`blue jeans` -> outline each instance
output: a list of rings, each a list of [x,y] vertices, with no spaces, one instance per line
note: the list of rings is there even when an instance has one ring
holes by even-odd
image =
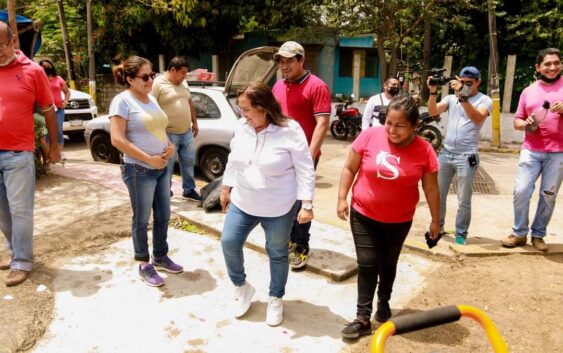
[[[64,112],[64,108],[57,108],[56,114],[57,118],[58,135],[58,139],[59,143],[62,147],[64,143],[64,135],[63,130],[64,116],[65,116]],[[49,135],[47,135],[46,138],[46,142],[49,143]]]
[[[516,175],[513,200],[514,214],[514,223],[512,231],[514,235],[523,237],[527,236],[529,229],[529,218],[528,220],[530,200],[534,190],[536,180],[541,176],[539,199],[535,216],[531,226],[531,233],[532,237],[544,237],[546,234],[546,229],[552,216],[555,207],[557,195],[563,179],[563,152],[557,152],[549,153],[526,150],[522,150]]]
[[[229,276],[235,286],[240,286],[244,284],[246,276],[244,266],[243,246],[250,232],[259,224],[263,227],[266,239],[266,249],[270,262],[270,278],[269,295],[280,298],[285,294],[285,287],[288,276],[288,268],[289,264],[288,255],[288,248],[289,234],[293,221],[297,212],[297,204],[295,204],[287,214],[277,217],[261,217],[250,215],[241,210],[231,203],[225,221],[223,231],[221,237],[221,244]]]
[[[0,151],[0,230],[7,239],[7,243],[12,255],[11,269],[31,271],[32,267],[33,247],[33,219],[35,184],[35,166],[33,152],[22,152]]]
[[[183,192],[188,193],[195,189],[194,171],[196,154],[195,156],[195,144],[191,128],[189,131],[183,134],[176,134],[167,132],[167,135],[172,144],[175,146],[176,152],[169,161],[168,167],[167,167],[170,180],[171,180],[176,159],[176,154],[179,158],[179,162],[182,179]]]
[[[439,163],[440,167],[438,175],[438,179],[440,192],[440,225],[443,229],[445,223],[446,207],[446,202],[449,188],[455,174],[457,177],[457,189],[458,207],[455,224],[456,228],[456,236],[467,237],[469,227],[471,219],[471,209],[472,185],[479,163],[479,157],[476,153],[476,165],[470,167],[468,157],[473,153],[454,153],[444,149],[439,156]]]
[[[148,262],[150,258],[148,247],[147,228],[152,208],[153,214],[153,257],[159,258],[167,255],[168,251],[167,237],[168,225],[171,213],[170,208],[170,186],[167,171],[166,169],[149,169],[136,164],[124,164],[123,179],[128,188],[133,212],[132,225],[132,234],[135,256],[135,260]]]

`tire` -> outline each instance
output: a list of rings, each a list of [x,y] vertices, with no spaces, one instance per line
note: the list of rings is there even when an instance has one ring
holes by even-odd
[[[208,147],[203,153],[200,159],[199,167],[202,173],[207,179],[211,181],[223,175],[226,167],[228,156],[228,151],[222,148],[218,147]]]
[[[348,135],[348,126],[344,123],[339,120],[336,120],[331,123],[330,127],[330,131],[333,137],[338,140],[346,140]]]
[[[94,160],[97,161],[109,163],[119,163],[119,151],[111,144],[111,140],[109,135],[105,133],[97,133],[92,139],[90,145],[91,154]]]
[[[430,143],[435,151],[438,152],[441,147],[443,138],[441,132],[437,127],[430,125],[426,125],[422,127],[417,131],[418,135]]]
[[[350,137],[353,141],[362,131],[361,126],[358,125],[354,123],[352,123],[349,127],[349,132],[348,137]]]

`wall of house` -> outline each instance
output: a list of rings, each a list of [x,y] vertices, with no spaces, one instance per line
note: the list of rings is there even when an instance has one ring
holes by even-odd
[[[342,94],[343,97],[349,97],[353,91],[353,83],[352,70],[351,68],[352,62],[342,62],[341,57],[342,50],[349,50],[353,48],[337,48],[335,51],[335,58],[333,67],[334,77],[333,91],[332,93],[334,97],[337,94]],[[381,87],[382,85],[379,73],[379,67],[375,68],[377,75],[375,78],[370,77],[360,77],[360,98],[368,98],[375,94],[381,92]],[[341,70],[340,65],[350,65],[349,75],[343,76],[340,75]],[[369,62],[364,62],[364,65],[377,65],[377,63]],[[361,48],[356,49],[357,50],[366,50]]]

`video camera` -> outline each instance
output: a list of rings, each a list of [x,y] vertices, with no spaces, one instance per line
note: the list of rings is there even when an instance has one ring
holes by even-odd
[[[454,76],[449,78],[444,76],[444,72],[447,70],[444,68],[439,69],[433,68],[433,69],[426,71],[430,73],[432,77],[431,77],[429,81],[429,85],[434,86],[440,86],[444,85],[453,80],[454,80],[458,79]]]

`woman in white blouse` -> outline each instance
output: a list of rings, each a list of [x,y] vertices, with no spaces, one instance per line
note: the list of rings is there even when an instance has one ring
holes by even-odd
[[[229,276],[235,287],[234,315],[239,318],[248,311],[255,290],[246,280],[243,256],[243,245],[249,233],[259,224],[263,227],[266,238],[266,248],[270,261],[270,275],[269,298],[266,321],[269,326],[279,325],[283,320],[283,305],[282,300],[288,275],[288,245],[291,227],[296,214],[300,223],[310,222],[313,217],[312,202],[315,184],[315,171],[305,135],[298,123],[282,114],[281,109],[268,86],[261,83],[252,83],[237,96],[241,117],[231,144],[231,150],[223,179],[223,187],[221,195],[221,203],[223,210],[227,214],[221,238],[223,252]],[[297,209],[296,200],[302,200],[302,209]]]

